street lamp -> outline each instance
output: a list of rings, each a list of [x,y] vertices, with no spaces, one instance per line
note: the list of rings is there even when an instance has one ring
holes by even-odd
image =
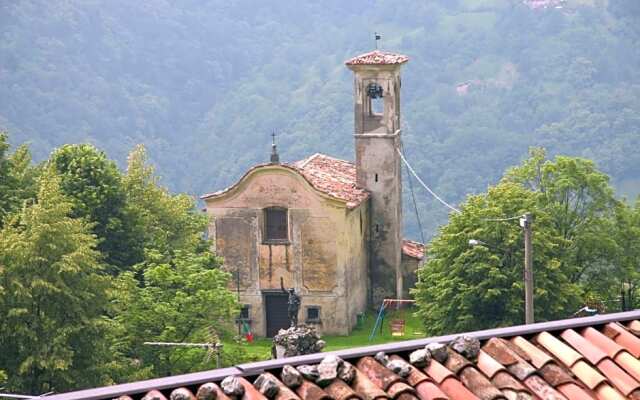
[[[534,304],[533,293],[534,285],[533,281],[532,248],[532,217],[531,213],[526,213],[519,219],[520,225],[523,229],[524,235],[524,249],[525,253],[524,266],[525,305],[525,323],[528,324],[534,323]],[[470,239],[468,242],[469,246],[473,247],[481,245],[498,249],[503,250],[498,247],[490,245],[478,239]]]

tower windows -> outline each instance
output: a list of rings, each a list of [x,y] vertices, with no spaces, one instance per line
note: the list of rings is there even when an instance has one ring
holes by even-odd
[[[376,182],[378,182],[378,175],[379,174],[375,173],[374,180]]]
[[[265,220],[264,239],[265,242],[284,242],[288,241],[288,214],[286,208],[274,207],[264,209],[264,216]]]
[[[371,115],[380,116],[384,114],[384,108],[383,89],[378,83],[372,82],[367,85],[367,96],[369,100],[369,114]]]

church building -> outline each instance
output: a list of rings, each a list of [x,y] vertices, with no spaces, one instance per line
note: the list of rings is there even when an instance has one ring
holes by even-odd
[[[402,179],[400,154],[400,67],[409,60],[406,56],[376,50],[347,60],[345,65],[354,72],[355,163],[338,159],[322,154],[314,154],[302,160],[290,163],[280,163],[274,143],[270,162],[252,167],[233,185],[226,189],[202,196],[212,221],[208,232],[214,240],[216,253],[224,258],[224,268],[233,275],[233,289],[238,291],[243,308],[241,318],[249,323],[254,334],[271,337],[281,328],[288,327],[286,294],[281,291],[281,279],[286,288],[294,288],[301,298],[299,323],[314,324],[322,334],[348,334],[367,307],[378,307],[384,298],[408,298],[408,290],[415,285],[415,271],[424,256],[424,245],[402,239]]]

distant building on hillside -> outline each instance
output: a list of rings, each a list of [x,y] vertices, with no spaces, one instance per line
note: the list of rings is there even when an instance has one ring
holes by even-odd
[[[234,277],[233,288],[238,290],[244,307],[242,317],[251,322],[252,329],[257,335],[272,336],[280,329],[287,326],[287,298],[280,289],[280,278],[287,288],[294,287],[302,299],[300,322],[317,325],[324,334],[348,334],[357,321],[357,316],[369,306],[378,306],[384,298],[407,298],[409,288],[415,284],[415,272],[424,254],[424,244],[402,240],[402,196],[401,161],[398,152],[400,141],[400,68],[408,60],[406,56],[376,50],[350,59],[345,64],[354,72],[355,164],[319,153],[290,164],[280,163],[274,146],[271,162],[251,167],[238,182],[226,189],[203,196],[208,214],[214,217],[208,233],[215,239],[216,252],[225,258],[225,267]]]
[[[523,3],[532,9],[544,9],[553,7],[554,8],[561,8],[566,2],[566,0],[523,0]]]

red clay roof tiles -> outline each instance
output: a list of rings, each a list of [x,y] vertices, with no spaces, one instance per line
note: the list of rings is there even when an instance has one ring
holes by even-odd
[[[572,349],[567,345],[551,334],[545,331],[536,336],[536,341],[567,367],[572,367],[577,362],[583,358],[580,354]]]
[[[591,364],[596,365],[601,361],[606,358],[607,358],[607,354],[592,344],[572,329],[568,329],[561,333],[561,337],[575,349],[585,357]]]
[[[295,389],[298,396],[302,399],[317,400],[331,400],[332,398],[330,395],[315,384],[307,380],[303,380],[302,385]]]
[[[425,245],[421,243],[414,241],[404,239],[402,245],[402,250],[404,255],[420,260],[424,259],[425,253]]]
[[[591,327],[588,327],[582,331],[582,336],[587,340],[594,346],[605,352],[608,356],[613,358],[621,352],[625,351],[624,348],[597,330]]]
[[[357,350],[340,354],[355,365],[355,378],[350,383],[336,378],[324,389],[305,379],[300,387],[288,388],[276,377],[284,363],[316,365],[323,355],[313,355],[270,363],[248,364],[237,367],[235,373],[245,389],[244,400],[261,399],[265,398],[252,384],[258,374],[263,373],[276,382],[280,390],[273,400],[295,400],[300,399],[321,400],[365,400],[382,399],[405,400],[423,399],[432,400],[492,400],[501,399],[516,400],[539,399],[550,400],[607,399],[640,399],[640,360],[630,352],[635,345],[636,333],[627,328],[633,324],[582,324],[582,321],[598,321],[585,318],[557,325],[552,323],[469,334],[481,339],[479,352],[456,348],[471,358],[466,358],[449,347],[446,358],[438,356],[442,363],[432,359],[428,364],[390,371],[382,358],[370,356],[380,350],[380,345],[368,352]],[[407,352],[436,341],[448,344],[454,336],[387,345],[388,358],[396,363],[408,360]],[[173,390],[196,393],[198,386],[185,380],[179,386],[158,385],[163,392],[146,390],[148,399],[166,399]],[[110,396],[103,395],[89,396],[55,395],[50,400],[68,400],[114,398],[128,393],[123,399],[140,399],[144,392],[124,393],[115,387]],[[214,369],[212,381],[219,382],[224,375],[216,375]],[[218,399],[229,398],[219,392]],[[640,311],[632,316],[640,319]],[[171,381],[179,377],[166,378]]]
[[[624,351],[625,352],[618,353],[615,358],[616,363],[622,367],[626,371],[637,380],[640,381],[640,361],[628,352]]]
[[[361,203],[369,197],[369,193],[363,188],[358,187],[356,183],[356,168],[354,164],[348,161],[338,159],[323,154],[317,153],[307,158],[296,162],[294,162],[291,166],[300,172],[311,184],[316,189],[333,197],[347,202],[347,208],[355,208]]]
[[[401,64],[406,62],[410,59],[407,56],[399,54],[381,51],[382,50],[375,50],[370,52],[359,55],[350,59],[345,62],[346,65],[382,65]]]
[[[623,347],[636,357],[640,357],[640,339],[617,323],[609,323],[604,327],[603,332],[605,335],[613,339],[617,343]]]

